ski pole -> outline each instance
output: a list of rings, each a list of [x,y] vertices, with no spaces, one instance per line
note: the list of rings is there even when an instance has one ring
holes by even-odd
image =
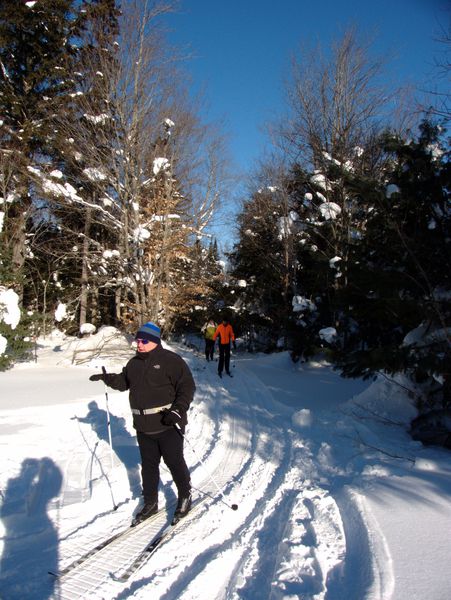
[[[179,425],[175,424],[174,426],[177,431],[182,438],[186,441],[195,455],[197,459],[201,463],[210,479],[213,483],[221,496],[221,500],[224,504],[230,508],[235,511],[238,509],[238,504],[230,504],[225,500],[224,495],[222,491],[213,477],[209,472],[206,467],[203,461],[199,456],[192,445],[183,433]],[[208,496],[212,497],[205,492],[201,492]]]
[[[196,491],[197,492],[202,495],[210,498],[213,500],[218,500],[222,503],[223,503],[228,507],[230,508],[230,505],[221,498],[219,498],[191,484],[191,489]],[[170,474],[170,472],[168,468],[167,469],[163,463],[162,468],[162,469],[169,474]]]
[[[108,433],[110,449],[110,453],[111,469],[113,469],[113,453],[112,438],[111,431],[110,416],[108,402],[108,396],[107,387],[105,381],[104,382],[104,389],[106,402],[107,422]],[[105,375],[107,374],[106,370],[104,366],[102,366],[102,371],[104,376]]]
[[[218,498],[207,492],[192,485],[191,487],[199,493],[204,496],[206,496],[214,500],[218,500],[218,499]],[[238,505],[234,504],[232,505],[228,504],[222,497],[220,498],[219,499],[219,501],[224,504],[229,508],[233,510],[237,510],[238,509]]]

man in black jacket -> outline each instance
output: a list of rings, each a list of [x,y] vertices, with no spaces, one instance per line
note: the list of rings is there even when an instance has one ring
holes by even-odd
[[[178,502],[174,517],[178,519],[186,515],[191,507],[191,493],[190,474],[183,455],[183,433],[187,422],[187,412],[194,395],[195,387],[194,380],[187,364],[179,355],[161,347],[160,329],[156,324],[149,322],[141,326],[136,335],[137,353],[127,364],[119,374],[97,374],[90,377],[91,381],[102,380],[110,387],[120,391],[129,390],[129,399],[141,457],[144,505],[131,524],[136,525],[158,511],[159,464],[162,457],[170,471],[178,491]]]

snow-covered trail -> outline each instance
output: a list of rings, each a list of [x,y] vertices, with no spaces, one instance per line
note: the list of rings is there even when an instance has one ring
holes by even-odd
[[[409,582],[404,574],[413,570],[402,562],[404,506],[396,500],[402,487],[402,502],[411,500],[415,488],[415,500],[444,550],[450,546],[446,539],[451,490],[443,484],[451,471],[441,450],[424,450],[404,433],[397,421],[397,399],[390,387],[378,390],[390,403],[390,419],[373,415],[368,383],[342,380],[325,365],[311,363],[303,367],[291,365],[287,355],[234,357],[233,378],[218,379],[215,363],[207,364],[199,352],[174,346],[190,364],[198,390],[190,412],[185,455],[191,471],[193,487],[210,494],[127,584],[115,581],[111,574],[120,574],[138,551],[169,521],[176,497],[170,476],[162,467],[161,507],[168,506],[168,512],[103,550],[59,580],[46,575],[48,570],[59,571],[110,535],[127,527],[140,499],[139,459],[126,395],[108,390],[114,452],[110,453],[106,424],[104,384],[85,384],[94,367],[57,366],[54,378],[47,362],[14,370],[0,384],[0,406],[1,448],[5,469],[1,479],[2,499],[0,515],[2,527],[1,600],[154,598],[160,600],[263,599],[301,598],[305,600],[408,600],[427,597],[427,570],[416,564]],[[414,564],[415,513],[406,524],[412,530],[408,558]],[[428,597],[434,600],[450,598],[450,582]],[[230,509],[232,502],[239,505],[237,512]],[[14,378],[26,382],[14,387]],[[383,525],[389,511],[389,529]],[[356,395],[357,404],[345,403]],[[445,572],[446,552],[442,561]]]

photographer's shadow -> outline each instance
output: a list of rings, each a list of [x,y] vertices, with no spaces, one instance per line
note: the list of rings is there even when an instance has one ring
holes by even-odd
[[[58,533],[55,525],[48,513],[50,501],[59,496],[62,484],[62,473],[56,464],[48,457],[36,459],[27,459],[22,462],[20,473],[16,477],[9,479],[6,485],[0,515],[5,529],[3,551],[0,563],[0,586],[2,600],[22,600],[27,597],[36,600],[44,600],[54,596],[55,579],[47,575],[48,571],[57,572],[59,556],[58,547]]]

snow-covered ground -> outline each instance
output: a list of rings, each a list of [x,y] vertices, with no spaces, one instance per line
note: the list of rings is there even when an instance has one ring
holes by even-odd
[[[171,345],[187,359],[198,385],[187,434],[186,456],[194,487],[211,495],[187,518],[132,579],[123,584],[114,579],[158,530],[167,524],[173,508],[128,534],[58,579],[47,573],[60,571],[111,534],[127,527],[138,505],[140,490],[139,459],[126,393],[106,392],[101,382],[91,383],[87,377],[102,365],[117,372],[133,351],[121,336],[102,344],[113,331],[105,328],[87,340],[72,340],[56,334],[40,342],[37,362],[20,365],[0,375],[1,489],[1,566],[0,597],[4,600],[38,600],[49,598],[208,600],[216,599],[449,600],[451,596],[449,564],[451,553],[451,470],[449,450],[423,447],[408,436],[407,426],[415,412],[402,387],[382,377],[373,383],[343,379],[322,362],[294,365],[286,354],[252,356],[238,353],[233,359],[233,378],[218,379],[215,363],[206,363],[201,351],[181,345]],[[174,507],[175,492],[167,471],[162,469],[161,506]],[[113,454],[108,443],[107,401],[111,419]]]

